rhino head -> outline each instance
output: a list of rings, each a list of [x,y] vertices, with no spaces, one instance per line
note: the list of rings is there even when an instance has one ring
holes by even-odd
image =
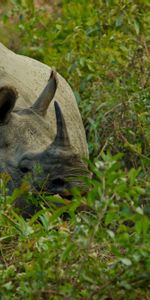
[[[72,146],[69,137],[66,125],[60,105],[56,100],[54,103],[56,122],[56,135],[52,142],[50,136],[51,123],[47,124],[44,117],[57,89],[57,81],[55,72],[53,70],[46,86],[38,98],[30,108],[18,108],[16,104],[17,96],[16,90],[10,86],[4,86],[0,87],[0,173],[4,172],[9,174],[11,178],[8,187],[10,193],[15,187],[19,187],[25,177],[29,176],[31,180],[31,188],[34,194],[45,192],[49,194],[58,194],[66,197],[71,195],[72,189],[78,187],[84,192],[85,191],[85,187],[80,177],[85,176],[89,176],[89,172],[86,164]],[[18,199],[15,205],[23,209],[25,206],[25,200]],[[40,170],[36,171],[38,166],[40,166]],[[28,211],[31,213],[29,207]]]

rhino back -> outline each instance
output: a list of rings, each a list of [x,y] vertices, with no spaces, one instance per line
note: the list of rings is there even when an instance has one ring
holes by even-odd
[[[14,86],[18,92],[17,107],[22,108],[27,108],[31,106],[35,101],[45,86],[49,77],[51,71],[50,67],[40,62],[28,57],[16,54],[9,50],[4,46],[0,42],[0,86],[7,84]],[[50,105],[48,109],[46,117],[45,117],[47,122],[50,123],[51,129],[51,140],[53,140],[55,136],[56,132],[56,124],[54,108],[54,101],[57,100],[61,107],[63,113],[67,128],[71,144],[82,157],[88,157],[88,152],[85,133],[82,121],[75,98],[71,89],[69,85],[63,77],[57,73],[58,81],[58,87],[55,96]]]

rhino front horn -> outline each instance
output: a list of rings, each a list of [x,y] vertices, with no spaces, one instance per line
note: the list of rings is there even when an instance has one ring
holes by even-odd
[[[33,110],[38,114],[42,116],[45,116],[46,113],[49,105],[51,102],[55,94],[57,87],[57,80],[56,73],[53,69],[50,75],[50,77],[46,86],[36,101],[31,108]]]
[[[57,147],[66,147],[70,145],[69,138],[65,122],[61,109],[57,101],[54,102],[56,118],[57,130],[56,136],[53,144],[54,145]]]

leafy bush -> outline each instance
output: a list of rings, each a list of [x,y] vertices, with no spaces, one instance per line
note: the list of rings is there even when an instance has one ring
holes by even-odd
[[[96,178],[89,181],[90,190],[86,199],[76,195],[70,204],[53,212],[49,209],[43,209],[27,221],[15,213],[10,205],[10,197],[1,198],[1,214],[0,225],[3,231],[1,239],[1,263],[0,268],[1,288],[0,293],[2,299],[47,299],[109,299],[130,299],[148,299],[149,271],[150,266],[149,231],[150,222],[142,204],[144,199],[149,198],[150,186],[148,181],[145,191],[145,184],[140,176],[140,169],[136,170],[132,168],[129,172],[125,172],[121,166],[120,155],[113,156],[102,154],[102,161],[97,161],[91,167]],[[70,217],[66,222],[60,217],[65,211]],[[138,185],[141,180],[141,186]]]
[[[64,1],[51,4],[44,7],[35,5],[33,1],[20,1],[12,0],[13,5],[10,10],[3,13],[3,18],[5,30],[5,36],[1,38],[7,46],[22,54],[34,57],[52,66],[54,65],[59,72],[67,78],[73,88],[82,113],[83,119],[86,129],[90,152],[93,157],[97,156],[100,150],[104,148],[111,149],[116,153],[124,148],[128,156],[128,160],[133,165],[138,164],[139,158],[141,153],[148,155],[150,151],[148,142],[149,134],[149,120],[147,114],[149,107],[150,92],[149,91],[149,51],[148,47],[149,35],[148,25],[149,21],[149,1],[145,0],[132,3],[129,1],[88,1]],[[146,132],[142,129],[144,125]]]
[[[150,179],[149,175],[150,159],[150,133],[149,102],[150,98],[149,79],[149,1],[126,1],[111,0],[101,1],[95,0],[54,1],[13,0],[4,2],[1,10],[0,37],[1,41],[7,46],[18,53],[30,56],[56,68],[69,82],[73,89],[80,108],[86,130],[91,160],[89,164],[94,175],[92,180],[88,180],[89,191],[86,197],[81,197],[78,191],[71,202],[58,209],[51,205],[51,198],[45,198],[50,208],[41,207],[40,211],[29,220],[25,220],[12,209],[12,203],[18,191],[7,197],[7,183],[9,178],[1,176],[0,216],[0,298],[5,300],[14,299],[68,299],[84,299],[88,300],[111,299],[119,300],[126,299],[150,299],[149,288],[150,269],[149,248],[149,213]],[[67,214],[69,218],[64,219]]]

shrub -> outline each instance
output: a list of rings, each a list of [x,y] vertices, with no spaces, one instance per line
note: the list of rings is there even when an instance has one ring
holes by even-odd
[[[69,204],[57,209],[51,206],[51,200],[55,202],[56,198],[46,197],[45,201],[49,204],[49,208],[45,208],[41,203],[41,210],[29,220],[25,220],[12,209],[12,203],[19,191],[15,191],[13,195],[7,196],[7,182],[9,178],[1,176],[0,183],[0,232],[0,298],[5,300],[14,299],[48,299],[52,300],[69,299],[101,300],[108,299],[116,300],[129,299],[150,299],[149,288],[149,272],[150,266],[149,251],[149,214],[150,180],[149,176],[150,148],[149,140],[150,136],[149,107],[150,92],[149,87],[149,51],[148,47],[149,37],[149,1],[120,1],[116,0],[96,1],[77,0],[73,1],[47,1],[14,0],[4,1],[1,9],[0,38],[5,45],[18,53],[30,56],[56,68],[71,84],[81,111],[86,130],[90,153],[90,160],[89,165],[93,173],[93,179],[88,181],[89,191],[86,197],[81,197],[78,190]],[[68,216],[66,221],[63,216]]]

